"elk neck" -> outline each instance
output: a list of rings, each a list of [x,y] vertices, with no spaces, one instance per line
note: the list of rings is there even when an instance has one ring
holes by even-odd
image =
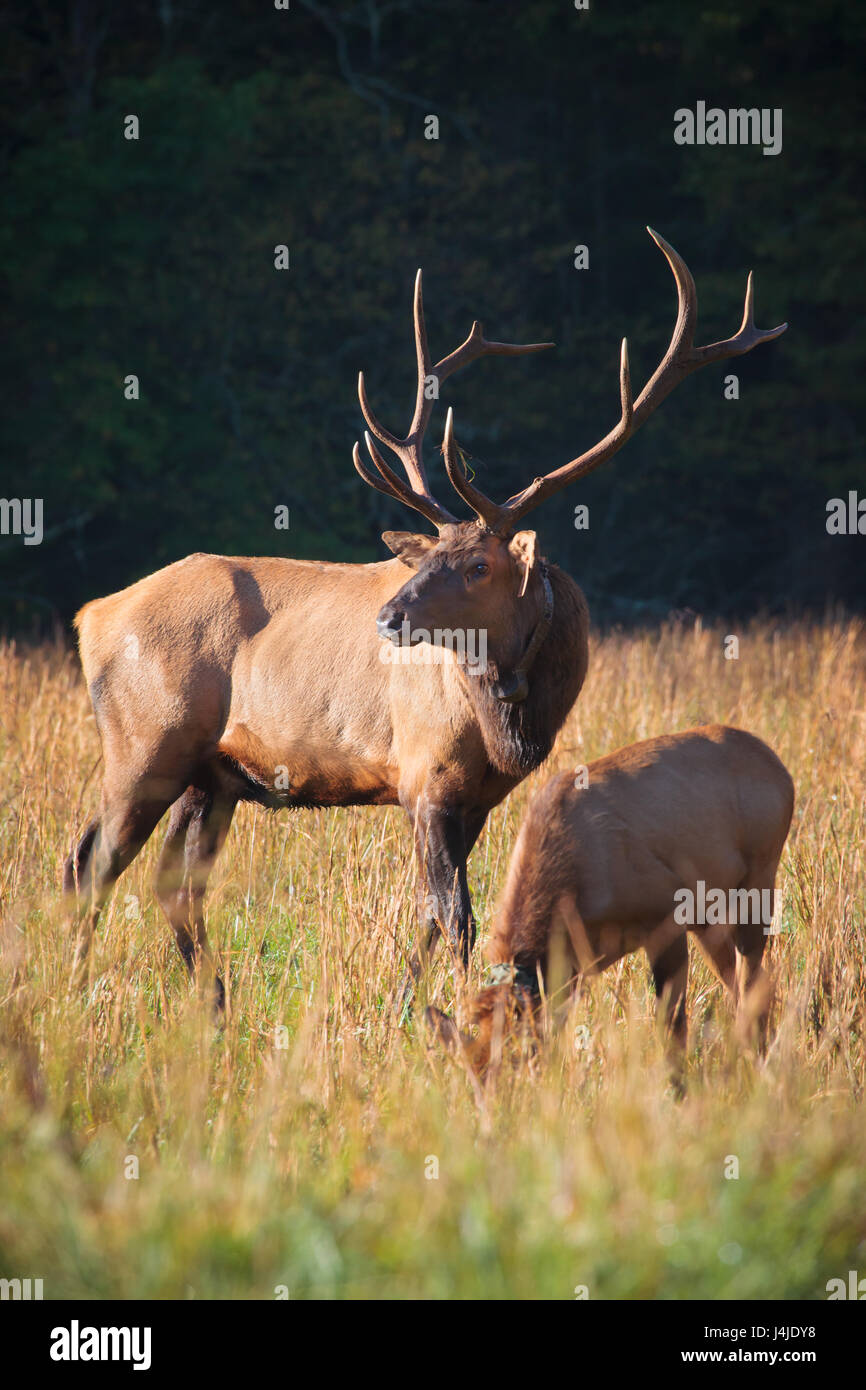
[[[539,577],[542,587],[542,610],[519,659],[510,672],[500,672],[500,678],[493,688],[493,694],[501,701],[507,704],[522,703],[529,695],[529,674],[537,656],[551,629],[555,608],[555,599],[546,563],[542,560],[539,565]]]
[[[472,704],[492,767],[506,775],[521,778],[547,758],[556,736],[581,687],[586,673],[588,617],[584,597],[575,583],[557,567],[542,562],[532,592],[537,611],[534,621],[509,653],[490,652],[491,670],[479,675],[461,674],[462,682]]]

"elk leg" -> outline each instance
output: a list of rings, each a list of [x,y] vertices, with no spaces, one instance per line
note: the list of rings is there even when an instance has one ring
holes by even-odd
[[[236,801],[208,788],[191,785],[173,806],[167,836],[157,869],[156,892],[163,910],[172,928],[180,953],[191,976],[195,977],[202,966],[214,975],[215,1002],[218,1011],[224,1009],[225,993],[222,980],[215,972],[205,929],[203,903],[208,876],[228,833]]]
[[[94,819],[87,826],[75,849],[65,861],[63,873],[63,891],[67,898],[74,898],[79,892],[81,883],[84,876],[87,864],[92,852],[94,842],[100,823],[98,819]]]
[[[747,921],[734,926],[734,943],[736,951],[737,1029],[743,1043],[756,1042],[759,1053],[765,1051],[773,992],[772,981],[763,968],[762,961],[767,939],[764,928],[768,923]],[[738,886],[742,889],[774,890],[777,861],[767,868],[748,874]]]
[[[429,891],[423,875],[423,868],[419,875],[416,894],[416,906],[418,922],[418,943],[409,960],[408,970],[405,974],[397,998],[396,1013],[399,1018],[412,1003],[417,983],[429,968],[436,953],[440,936],[440,929],[435,917],[431,912],[431,903]]]
[[[415,808],[407,808],[413,818],[415,849],[418,865],[418,901],[423,904],[419,953],[423,956],[425,948],[429,948],[438,933],[443,933],[463,966],[467,965],[475,936],[466,872],[467,842],[464,814],[461,808],[433,805],[422,800]]]
[[[442,931],[446,933],[459,958],[466,964],[475,938],[475,929],[466,875],[466,860],[482,829],[488,812],[486,808],[464,812],[456,810],[446,813],[438,808],[424,818],[420,809],[403,802],[412,819],[418,868],[417,903],[419,929],[418,944],[409,961],[409,968],[397,997],[396,1012],[399,1017],[411,1004],[418,979],[431,965]]]
[[[80,975],[88,958],[99,914],[115,882],[132,862],[171,803],[172,798],[158,795],[153,791],[141,795],[146,789],[143,783],[125,796],[116,796],[110,801],[105,798],[102,816],[88,826],[77,848],[64,867],[64,889],[77,900],[73,913],[77,928],[73,976]]]
[[[91,885],[91,864],[95,842],[100,829],[100,822],[98,818],[89,823],[75,848],[65,862],[63,873],[63,893],[70,906],[71,922],[76,932],[76,940],[73,967],[73,977],[82,968],[88,957],[93,933],[95,929],[100,909],[94,906]]]
[[[406,983],[410,993],[413,980],[416,984],[419,979],[429,968],[436,953],[440,936],[439,926],[435,916],[431,911],[429,892],[426,883],[419,879],[416,900],[419,933],[417,946],[409,960],[409,978]]]
[[[416,982],[423,971],[429,968],[436,951],[440,934],[440,917],[438,897],[429,878],[422,842],[418,845],[419,875],[417,898],[419,926],[419,943],[410,960],[410,970],[412,978]],[[488,813],[486,809],[466,812],[463,816],[463,840],[462,847],[464,882],[466,861],[483,828]],[[475,938],[475,927],[467,885],[465,899],[466,910],[471,926],[471,936],[470,950]],[[411,995],[411,981],[407,983]]]
[[[736,958],[734,945],[729,926],[725,924],[713,924],[693,932],[693,938],[706,963],[734,1000],[737,994],[736,975]]]
[[[675,1081],[679,1085],[687,1040],[686,995],[688,968],[688,947],[686,933],[671,915],[655,928],[645,946],[652,970],[658,1012],[664,1024],[668,1054]]]

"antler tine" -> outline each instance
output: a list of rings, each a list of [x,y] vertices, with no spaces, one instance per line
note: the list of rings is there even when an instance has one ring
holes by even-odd
[[[377,477],[363,461],[358,442],[353,446],[353,460],[356,470],[366,483],[382,493],[403,503],[421,514],[438,528],[455,523],[457,519],[432,497],[428,492],[420,493],[407,486],[386,463],[374,445],[369,433],[365,431],[365,440],[370,456],[381,477]]]
[[[530,355],[556,346],[553,342],[547,342],[528,344],[511,344],[485,340],[482,322],[475,320],[469,334],[464,342],[436,365],[433,371],[440,383],[455,371],[482,356],[507,356]]]
[[[370,431],[400,458],[409,483],[408,488],[387,465],[366,435],[368,451],[387,488],[358,460],[360,453],[356,445],[355,466],[364,480],[387,495],[398,498],[433,521],[437,527],[454,522],[455,518],[431,496],[423,462],[423,441],[436,397],[427,393],[427,383],[432,376],[440,383],[458,369],[481,356],[490,355],[512,356],[535,353],[553,345],[549,343],[527,344],[510,344],[486,341],[481,323],[476,320],[465,342],[431,368],[423,306],[422,273],[419,268],[415,281],[413,312],[417,369],[417,382],[415,406],[409,433],[402,439],[385,428],[374,414],[367,395],[363,372],[359,373],[358,392],[362,412]],[[501,509],[478,493],[488,507],[498,514]]]
[[[770,330],[759,330],[754,323],[754,273],[750,271],[747,280],[743,317],[740,328],[733,338],[695,349],[696,364],[698,365],[737,355],[742,355],[761,343],[773,340],[786,331],[788,324],[784,323]]]
[[[366,422],[373,434],[396,453],[401,460],[413,492],[430,495],[422,455],[423,439],[432,409],[433,401],[426,399],[425,390],[430,371],[430,361],[423,307],[422,272],[420,267],[416,275],[413,299],[413,316],[417,370],[416,400],[409,432],[405,437],[401,438],[385,428],[372,411],[366,391],[363,372],[359,373],[358,390],[360,404]]]
[[[620,357],[620,382],[621,416],[617,424],[593,450],[547,475],[536,477],[529,485],[498,508],[499,518],[496,526],[490,529],[510,529],[516,521],[548,496],[594,467],[617,451],[638,425],[632,395],[627,339],[622,339]]]
[[[647,226],[646,230],[667,259],[676,283],[678,299],[678,313],[670,344],[662,360],[661,367],[677,353],[683,345],[688,352],[692,350],[697,322],[697,292],[695,282],[688,267],[682,258],[668,242],[651,228]]]
[[[439,524],[456,522],[456,518],[426,490],[421,492],[407,486],[392,470],[377,450],[368,432],[365,432],[365,440],[370,457],[384,480],[392,487],[395,496]]]
[[[446,418],[446,423],[443,441],[443,451],[446,469],[449,479],[457,492],[476,514],[480,522],[489,529],[494,530],[503,517],[503,508],[499,506],[473,485],[459,466],[454,442],[453,427],[453,409],[449,407]]]
[[[432,408],[432,401],[428,402],[425,397],[425,388],[427,379],[430,375],[430,359],[423,305],[422,271],[419,267],[416,275],[413,299],[413,318],[415,335],[417,376],[416,404],[408,439],[413,439],[420,434],[422,439]]]
[[[398,452],[405,442],[381,425],[370,406],[366,391],[363,371],[359,371],[358,380],[358,395],[362,413],[369,428],[378,439]]]
[[[678,295],[678,317],[667,352],[638,399],[636,409],[643,412],[641,418],[650,413],[684,376],[698,367],[747,352],[761,343],[778,337],[787,329],[787,323],[770,330],[758,330],[753,323],[754,293],[753,273],[749,271],[742,323],[737,334],[730,338],[702,347],[693,346],[697,322],[697,294],[694,280],[684,261],[669,243],[651,228],[646,228],[667,259],[675,278]],[[673,376],[674,368],[679,372],[680,376]],[[663,381],[665,390],[657,389]]]
[[[615,454],[628,438],[687,375],[704,365],[743,354],[760,344],[780,336],[788,328],[786,323],[768,331],[755,328],[753,277],[749,274],[742,322],[736,336],[702,347],[693,346],[697,317],[697,293],[692,275],[679,254],[653,229],[646,228],[669,262],[676,283],[678,299],[678,313],[670,343],[661,361],[636,401],[632,404],[627,345],[623,339],[620,371],[621,419],[614,429],[597,444],[574,460],[543,477],[537,478],[503,505],[498,528],[512,527],[520,517],[547,497],[576,479],[586,475]]]
[[[429,489],[423,464],[422,453],[423,434],[433,405],[425,400],[425,386],[429,371],[429,354],[423,310],[422,285],[422,273],[420,268],[416,275],[413,302],[413,316],[416,350],[417,372],[416,402],[409,434],[403,439],[385,428],[374,414],[367,395],[363,372],[359,373],[358,392],[361,409],[368,427],[377,438],[392,449],[401,460],[413,492],[429,496]]]
[[[361,455],[359,443],[356,441],[353,446],[352,455],[355,469],[364,481],[371,487],[387,496],[401,500],[398,493],[393,486],[388,485],[374,474],[364,462]]]
[[[628,433],[632,427],[634,409],[633,404],[627,339],[623,337],[621,345],[620,364],[621,427]]]

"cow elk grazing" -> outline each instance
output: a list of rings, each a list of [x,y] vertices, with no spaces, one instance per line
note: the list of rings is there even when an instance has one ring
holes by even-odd
[[[425,516],[436,535],[385,532],[383,539],[396,558],[366,565],[194,554],[82,609],[77,618],[81,657],[105,757],[101,808],[66,865],[63,883],[76,902],[79,957],[85,956],[96,917],[112,887],[168,810],[171,817],[157,875],[157,893],[190,970],[209,957],[202,910],[206,881],[240,799],[275,808],[400,804],[411,819],[417,856],[421,956],[443,932],[459,960],[466,962],[475,937],[465,864],[490,809],[545,759],[583,684],[587,663],[587,612],[583,595],[571,578],[539,555],[535,534],[517,525],[533,507],[610,458],[682,378],[699,367],[744,353],[785,331],[754,328],[750,276],[742,325],[733,339],[695,348],[696,294],[691,274],[676,252],[653,232],[675,276],[679,307],[671,344],[643,391],[633,401],[625,341],[621,350],[621,420],[602,441],[497,506],[469,481],[460,464],[449,410],[443,452],[450,481],[475,515],[461,522],[431,495],[421,452],[435,394],[427,388],[480,357],[533,354],[550,344],[514,345],[488,341],[477,321],[463,344],[434,365],[428,349],[419,272],[413,301],[418,392],[407,436],[395,436],[375,419],[361,375],[358,396],[370,431],[403,465],[405,481],[390,467],[367,432],[368,463],[355,448],[354,463],[364,481]],[[487,660],[474,671],[441,641],[438,661],[405,661],[395,647],[427,644],[436,631],[458,641],[481,633]]]
[[[533,799],[518,836],[487,951],[493,981],[474,1000],[469,1014],[478,1036],[460,1034],[452,1019],[430,1007],[426,1018],[449,1048],[458,1048],[475,1073],[483,1077],[507,1029],[525,1024],[536,1031],[541,1008],[540,987],[573,990],[583,977],[596,975],[638,948],[646,951],[676,1071],[685,1051],[688,932],[737,1005],[738,1030],[745,1040],[756,1030],[758,1046],[763,1046],[772,994],[762,959],[773,912],[775,877],[793,813],[794,785],[782,762],[759,738],[738,729],[711,725],[626,746],[589,764],[585,781],[570,772],[553,777]]]

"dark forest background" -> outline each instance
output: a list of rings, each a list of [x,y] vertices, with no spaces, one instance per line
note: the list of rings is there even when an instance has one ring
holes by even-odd
[[[586,13],[564,0],[356,0],[352,3],[188,0],[8,0],[2,16],[0,342],[4,398],[0,495],[44,498],[43,545],[0,535],[1,624],[19,628],[65,622],[79,604],[194,550],[365,560],[384,558],[382,528],[429,529],[422,520],[365,487],[350,463],[362,427],[355,382],[363,366],[375,410],[395,430],[407,428],[414,388],[410,292],[421,264],[433,358],[455,347],[478,316],[492,338],[556,341],[555,351],[523,361],[483,361],[446,383],[427,446],[434,485],[450,503],[437,451],[447,403],[483,488],[501,498],[586,448],[618,418],[618,341],[628,335],[636,393],[664,350],[674,322],[675,296],[669,269],[643,228],[652,224],[685,256],[699,286],[699,342],[729,336],[739,325],[747,270],[755,269],[758,324],[790,323],[782,340],[687,380],[613,462],[533,515],[546,551],[584,585],[597,619],[650,619],[678,606],[728,614],[864,604],[864,537],[827,536],[826,501],[865,486],[860,407],[864,372],[863,61],[866,7],[847,0],[592,2]],[[702,100],[721,107],[782,107],[784,151],[766,158],[759,147],[677,147],[674,109]],[[737,372],[741,399],[724,400],[723,377]],[[274,245],[290,246],[291,269],[274,269]],[[572,525],[577,502],[590,505],[590,530]],[[274,507],[290,507],[290,531],[274,530]],[[123,139],[126,114],[140,117],[140,140]],[[139,376],[141,399],[124,399],[123,379]],[[425,115],[440,117],[439,141],[425,139]],[[573,250],[588,245],[590,270],[574,269]]]

